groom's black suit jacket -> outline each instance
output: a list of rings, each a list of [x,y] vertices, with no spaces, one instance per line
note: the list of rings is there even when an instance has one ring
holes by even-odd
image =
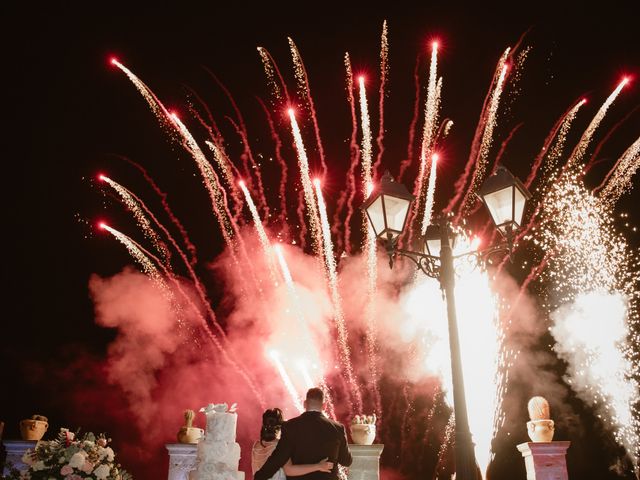
[[[303,476],[289,477],[293,479],[316,480],[329,480],[337,478],[337,465],[349,466],[352,462],[352,457],[347,444],[345,429],[343,425],[327,418],[321,412],[313,411],[307,411],[283,424],[281,437],[275,449],[261,469],[255,473],[254,480],[269,480],[290,458],[293,464],[315,464],[325,458],[334,463],[334,470],[330,473],[316,471]]]

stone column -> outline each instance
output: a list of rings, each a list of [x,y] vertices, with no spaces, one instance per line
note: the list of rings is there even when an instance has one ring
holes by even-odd
[[[348,480],[380,480],[379,467],[380,456],[384,448],[384,444],[364,445],[349,444],[349,448],[353,457],[353,462],[349,469]]]
[[[525,460],[527,476],[527,480],[568,480],[568,474],[566,464],[566,452],[570,445],[570,441],[555,441],[551,442],[528,442],[520,444],[517,447],[521,453]]]
[[[22,462],[22,455],[29,449],[34,449],[38,441],[7,440],[3,440],[3,444],[5,448],[6,452],[5,468],[4,469],[3,475],[9,474],[8,465],[9,463],[15,468],[21,471],[27,469],[27,465]]]
[[[165,445],[169,453],[169,463],[168,480],[188,480],[189,472],[195,469],[196,465],[196,460],[197,444],[172,443]]]

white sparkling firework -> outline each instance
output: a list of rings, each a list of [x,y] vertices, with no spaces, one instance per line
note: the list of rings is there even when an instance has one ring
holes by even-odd
[[[259,214],[248,189],[243,181],[240,181],[239,184],[241,189],[244,194],[247,204],[253,219],[255,228],[262,247],[269,270],[271,279],[277,287],[278,283],[278,277],[273,260],[271,245],[261,220]]]
[[[292,132],[296,149],[301,178],[309,223],[311,227],[312,246],[317,256],[322,258],[322,245],[318,211],[316,205],[309,170],[308,158],[299,127],[293,109],[289,109],[288,113],[290,118]]]
[[[551,330],[556,340],[555,348],[568,365],[567,381],[584,401],[596,408],[604,422],[612,427],[616,439],[637,465],[640,428],[639,414],[637,406],[640,399],[637,380],[640,373],[637,362],[633,362],[633,345],[638,345],[637,326],[638,285],[637,253],[631,254],[626,240],[615,231],[610,205],[602,202],[582,185],[579,175],[567,173],[554,184],[544,203],[543,222],[534,240],[546,250],[553,252],[546,275],[553,285],[555,300],[551,306],[553,325]]]
[[[424,213],[421,226],[421,232],[424,237],[427,227],[432,222],[432,218],[435,194],[437,168],[437,164],[439,156],[436,154],[432,154],[431,160],[429,180],[427,190]]]
[[[569,158],[564,169],[570,170],[581,162],[592,139],[595,132],[605,116],[609,108],[615,100],[629,80],[628,78],[624,78],[618,85],[605,101],[596,114],[588,126]]]
[[[511,48],[507,48],[500,59],[498,65],[500,73],[493,91],[491,95],[480,146],[476,160],[476,164],[470,187],[467,192],[468,194],[463,201],[462,206],[462,212],[466,211],[470,206],[470,202],[475,200],[470,194],[476,191],[484,176],[486,169],[490,151],[493,141],[493,132],[497,124],[497,117],[500,100],[503,90],[508,68],[506,62]]]
[[[599,191],[599,197],[601,202],[605,203],[611,207],[613,207],[620,197],[626,192],[633,188],[632,178],[635,174],[640,166],[640,136],[622,155],[612,170],[611,175],[603,181],[602,187]]]
[[[140,201],[126,188],[105,175],[101,175],[100,180],[105,182],[117,192],[121,198],[123,203],[132,213],[138,225],[141,229],[145,236],[149,239],[165,261],[169,258],[169,253],[165,245],[153,228],[143,209]]]
[[[340,356],[353,397],[357,411],[362,411],[362,400],[359,388],[351,362],[351,353],[349,345],[348,333],[342,305],[342,300],[339,292],[335,258],[333,254],[333,248],[330,229],[326,211],[326,207],[322,193],[319,180],[315,180],[314,183],[320,216],[322,232],[322,236],[324,244],[324,254],[330,294],[334,311],[334,317],[338,334],[338,344]]]
[[[264,69],[267,79],[268,86],[270,87],[273,95],[277,100],[282,101],[282,93],[279,85],[275,78],[276,72],[269,54],[265,48],[261,47],[257,47]]]
[[[295,387],[280,358],[279,353],[275,350],[270,350],[268,353],[269,358],[271,359],[280,375],[284,385],[288,392],[294,405],[299,412],[300,413],[304,412],[304,408],[299,395]]]

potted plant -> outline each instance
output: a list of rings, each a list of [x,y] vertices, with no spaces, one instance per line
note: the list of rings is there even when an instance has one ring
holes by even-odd
[[[533,442],[551,442],[554,434],[554,421],[550,419],[550,410],[548,401],[544,397],[536,396],[529,400],[528,405],[528,412],[531,420],[527,423],[528,435]]]
[[[377,418],[375,414],[371,415],[356,415],[351,421],[350,432],[351,430],[351,436],[354,444],[365,445],[371,445],[375,439],[376,433],[376,424]]]

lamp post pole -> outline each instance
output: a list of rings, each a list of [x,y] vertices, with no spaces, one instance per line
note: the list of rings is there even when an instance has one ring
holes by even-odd
[[[446,300],[454,403],[456,480],[478,480],[481,475],[476,462],[474,448],[468,420],[455,301],[455,282],[454,259],[473,255],[480,261],[498,252],[512,252],[514,229],[521,227],[525,204],[531,196],[523,183],[503,167],[498,167],[494,173],[488,178],[477,193],[488,209],[495,225],[506,240],[506,244],[502,244],[479,251],[473,251],[454,256],[452,250],[454,237],[448,217],[442,216],[438,233],[426,231],[423,239],[425,252],[398,248],[398,239],[405,229],[410,205],[415,199],[404,185],[395,182],[388,171],[383,175],[379,189],[371,193],[363,205],[376,237],[385,244],[391,268],[397,254],[411,259],[423,273],[438,280]]]
[[[455,297],[455,275],[450,237],[451,233],[448,220],[444,216],[441,225],[441,242],[440,259],[441,263],[439,280],[446,299],[447,308],[451,369],[453,389],[455,424],[455,450],[456,480],[476,480],[478,476],[478,468],[476,462],[473,443],[468,420],[460,346],[458,330]]]

